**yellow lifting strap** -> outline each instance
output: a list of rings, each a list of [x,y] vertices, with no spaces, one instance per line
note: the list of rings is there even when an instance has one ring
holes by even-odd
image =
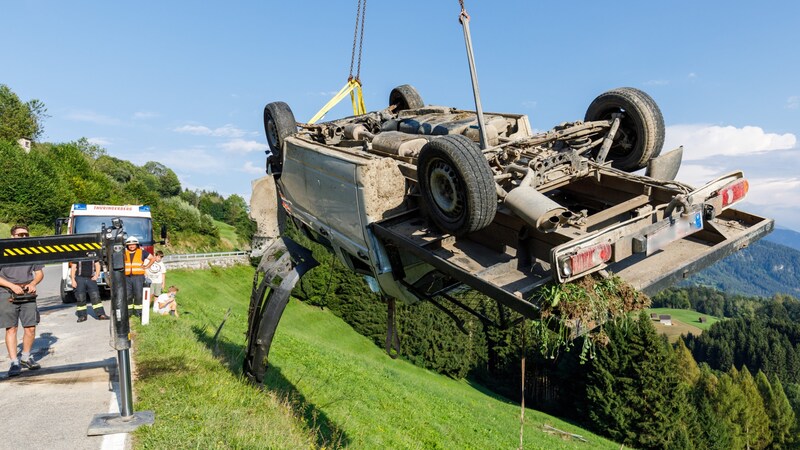
[[[358,79],[350,79],[344,87],[327,103],[308,121],[309,124],[313,124],[322,119],[328,111],[345,98],[349,94],[351,99],[354,115],[362,115],[366,113],[361,84]]]
[[[322,119],[326,113],[342,100],[349,94],[351,99],[354,115],[362,115],[366,113],[360,79],[360,72],[363,43],[364,29],[367,0],[358,0],[354,34],[353,46],[351,56],[350,72],[347,84],[327,103],[312,117],[308,123],[313,124]],[[357,70],[355,76],[353,74],[354,63],[356,62],[356,45],[358,44]]]

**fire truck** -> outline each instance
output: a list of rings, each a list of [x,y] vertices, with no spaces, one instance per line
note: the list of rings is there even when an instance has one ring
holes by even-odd
[[[111,226],[111,218],[120,218],[123,222],[125,232],[130,236],[136,237],[144,250],[153,254],[155,241],[150,207],[146,205],[95,205],[79,203],[71,206],[69,218],[59,218],[56,222],[56,234],[61,234],[62,228],[66,225],[66,234],[99,233],[104,225]],[[72,303],[76,301],[70,279],[70,271],[68,263],[62,263],[62,270],[60,296],[63,303]],[[106,279],[106,268],[105,267],[97,281],[103,295],[107,295],[110,289]],[[162,227],[161,233],[163,245],[166,235],[166,229]]]

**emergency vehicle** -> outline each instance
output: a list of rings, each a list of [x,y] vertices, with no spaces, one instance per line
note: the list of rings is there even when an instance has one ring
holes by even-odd
[[[59,218],[56,222],[56,234],[60,234],[62,227],[66,224],[66,234],[99,233],[103,225],[110,226],[112,218],[118,218],[122,220],[125,232],[130,236],[136,237],[139,241],[142,248],[149,253],[153,254],[155,241],[150,207],[146,205],[94,205],[81,203],[72,205],[68,218]],[[62,272],[60,293],[62,302],[67,303],[72,303],[76,301],[70,279],[70,271],[68,263],[62,263]],[[97,281],[102,294],[109,291],[104,267]],[[162,239],[164,238],[166,230],[162,230]]]

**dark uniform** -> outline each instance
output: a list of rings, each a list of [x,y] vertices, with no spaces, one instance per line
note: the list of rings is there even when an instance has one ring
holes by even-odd
[[[74,267],[75,295],[77,302],[76,312],[78,317],[78,322],[84,322],[87,318],[87,306],[86,302],[87,292],[91,301],[91,305],[95,315],[98,320],[107,320],[108,318],[105,314],[103,304],[100,297],[98,284],[95,278],[100,275],[97,272],[97,261],[82,261],[70,263],[71,267]]]

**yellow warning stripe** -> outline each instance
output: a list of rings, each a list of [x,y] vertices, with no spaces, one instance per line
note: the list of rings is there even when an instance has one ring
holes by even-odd
[[[68,244],[28,247],[7,248],[3,250],[3,256],[17,256],[34,255],[52,253],[67,253],[102,249],[102,244],[94,242],[92,243],[86,243]]]

